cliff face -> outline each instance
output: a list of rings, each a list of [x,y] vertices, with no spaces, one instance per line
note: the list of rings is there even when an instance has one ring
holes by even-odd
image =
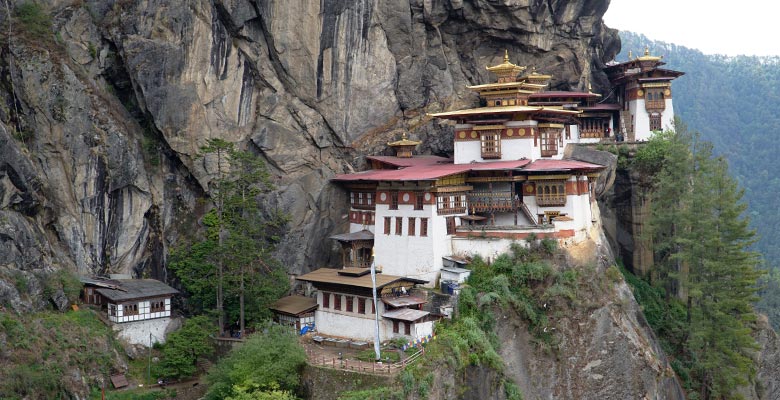
[[[54,17],[51,32],[40,36],[14,18],[10,36],[4,31],[0,83],[0,295],[16,311],[35,309],[43,306],[38,283],[51,270],[65,268],[83,273],[105,271],[165,277],[165,256],[177,239],[192,232],[203,209],[212,167],[194,156],[208,138],[220,137],[246,146],[266,159],[278,189],[263,200],[268,209],[278,207],[292,215],[289,231],[277,253],[293,274],[330,262],[331,244],[321,238],[344,228],[345,198],[327,182],[332,175],[360,168],[363,154],[383,152],[385,143],[406,130],[424,141],[422,152],[446,153],[452,149],[450,131],[425,117],[427,112],[474,104],[476,99],[464,86],[489,80],[483,66],[499,60],[506,48],[515,63],[534,66],[553,75],[556,89],[581,88],[590,80],[598,90],[606,81],[598,69],[618,51],[619,43],[615,31],[607,29],[600,19],[609,1],[391,1],[349,0],[297,1],[199,0],[176,2],[150,0],[136,1],[50,1],[43,10]],[[5,28],[10,16],[3,8],[0,17]],[[30,284],[13,284],[19,276]]]

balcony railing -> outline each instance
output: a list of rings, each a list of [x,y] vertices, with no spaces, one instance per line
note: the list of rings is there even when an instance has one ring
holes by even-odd
[[[665,100],[647,100],[646,99],[645,104],[647,110],[664,110],[665,108]]]
[[[603,129],[582,129],[580,132],[580,138],[601,138],[609,136],[607,135],[606,135]]]
[[[376,206],[374,203],[368,204],[363,204],[353,203],[352,205],[351,203],[351,208],[355,209],[364,210],[375,210]]]
[[[536,203],[540,206],[562,206],[566,204],[566,194],[562,195],[549,195],[541,196],[537,195],[536,199]]]
[[[488,192],[476,191],[468,194],[469,209],[473,212],[500,211],[511,211],[517,208],[518,203],[519,202],[513,199],[511,192]]]

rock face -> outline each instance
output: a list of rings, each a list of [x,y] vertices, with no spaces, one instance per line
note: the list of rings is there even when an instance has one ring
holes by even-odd
[[[21,23],[15,23],[11,41],[3,46],[0,91],[0,271],[3,301],[19,311],[41,307],[34,295],[11,283],[17,270],[39,280],[55,269],[65,268],[83,273],[108,271],[165,278],[165,261],[169,246],[192,232],[204,210],[212,170],[195,156],[209,138],[221,137],[261,154],[271,170],[278,189],[261,200],[268,209],[279,208],[293,216],[277,254],[293,274],[332,262],[334,246],[323,238],[346,229],[344,194],[327,183],[333,175],[362,167],[364,154],[384,152],[384,143],[407,131],[423,141],[422,152],[445,154],[451,151],[451,127],[431,121],[425,113],[475,104],[476,99],[464,86],[488,81],[485,65],[498,61],[506,48],[514,61],[554,75],[555,89],[581,89],[590,81],[597,90],[607,82],[600,69],[620,48],[617,35],[600,21],[609,1],[408,1],[349,0],[297,1],[202,0],[179,2],[148,0],[135,2],[91,0],[51,2],[44,11],[53,15],[52,34],[36,35]]]

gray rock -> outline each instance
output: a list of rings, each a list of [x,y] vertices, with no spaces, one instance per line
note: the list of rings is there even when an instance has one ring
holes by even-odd
[[[58,289],[51,295],[50,300],[53,303],[57,310],[63,312],[67,310],[70,304],[69,300],[62,289]]]

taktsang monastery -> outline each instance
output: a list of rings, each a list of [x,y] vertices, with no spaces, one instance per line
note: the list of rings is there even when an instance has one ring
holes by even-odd
[[[436,118],[454,121],[454,155],[452,159],[428,155],[414,155],[414,149],[420,143],[406,138],[387,144],[395,149],[395,156],[368,156],[371,170],[337,176],[332,180],[349,193],[349,231],[332,237],[343,246],[343,270],[318,270],[298,278],[313,284],[318,290],[317,330],[327,334],[371,339],[373,312],[379,311],[385,323],[383,341],[397,334],[415,337],[413,325],[428,321],[417,300],[384,302],[382,310],[368,310],[370,291],[366,286],[366,273],[372,259],[392,291],[379,289],[382,298],[397,297],[402,286],[405,291],[416,284],[436,287],[445,258],[476,254],[488,259],[508,250],[512,242],[534,236],[576,242],[586,238],[595,221],[594,181],[605,166],[562,157],[567,144],[647,140],[653,132],[670,127],[674,118],[670,82],[684,73],[661,68],[664,63],[646,50],[644,55],[621,63],[611,62],[605,70],[612,84],[611,95],[606,99],[590,91],[546,91],[552,77],[511,63],[507,54],[501,64],[487,68],[496,78],[495,82],[468,87],[479,94],[481,107],[431,114]],[[354,335],[350,326],[364,328],[366,334]],[[419,312],[400,312],[404,306]],[[431,328],[426,325],[418,333],[429,332]]]

